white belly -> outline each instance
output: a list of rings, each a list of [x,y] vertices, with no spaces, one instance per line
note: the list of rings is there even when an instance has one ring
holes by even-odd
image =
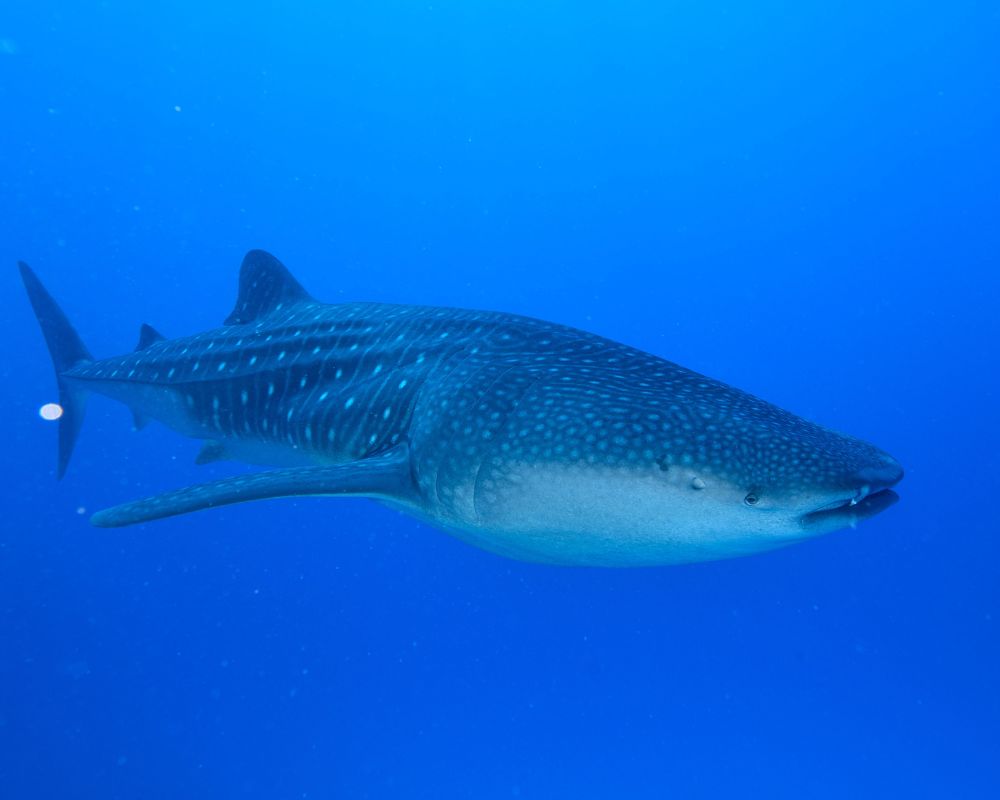
[[[642,566],[676,564],[727,558],[781,545],[729,530],[715,508],[698,492],[671,486],[659,475],[638,473],[633,470],[554,464],[521,464],[505,469],[501,478],[479,481],[478,487],[466,486],[461,496],[474,496],[474,509],[465,518],[424,516],[465,541],[507,557],[551,564],[606,566]]]

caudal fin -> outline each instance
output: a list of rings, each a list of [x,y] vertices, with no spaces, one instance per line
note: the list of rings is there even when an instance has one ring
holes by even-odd
[[[65,372],[82,362],[93,360],[91,355],[64,313],[27,264],[19,261],[18,266],[28,295],[48,346],[55,370],[59,392],[59,402],[63,411],[59,421],[59,446],[57,475],[60,479],[66,471],[83,418],[87,393],[64,376]]]

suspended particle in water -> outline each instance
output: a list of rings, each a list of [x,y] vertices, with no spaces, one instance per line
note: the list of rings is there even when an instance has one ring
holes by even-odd
[[[62,406],[56,403],[46,403],[39,410],[39,416],[46,421],[55,421],[61,418],[64,412]]]

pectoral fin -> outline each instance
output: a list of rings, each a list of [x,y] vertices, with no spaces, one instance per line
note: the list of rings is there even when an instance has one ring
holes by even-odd
[[[100,527],[120,527],[224,505],[278,497],[318,495],[358,495],[402,498],[412,492],[408,448],[400,446],[381,455],[339,465],[283,469],[237,476],[213,482],[188,487],[106,509],[91,516],[91,523]]]

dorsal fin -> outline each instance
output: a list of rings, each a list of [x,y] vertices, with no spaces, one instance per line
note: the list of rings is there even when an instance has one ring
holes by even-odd
[[[238,296],[235,308],[225,321],[225,325],[246,324],[252,322],[279,308],[305,301],[312,301],[311,297],[281,262],[267,252],[260,250],[251,250],[246,255],[241,265]]]
[[[137,351],[144,350],[153,344],[166,338],[153,328],[147,324],[143,323],[140,328],[139,340],[135,349]]]

